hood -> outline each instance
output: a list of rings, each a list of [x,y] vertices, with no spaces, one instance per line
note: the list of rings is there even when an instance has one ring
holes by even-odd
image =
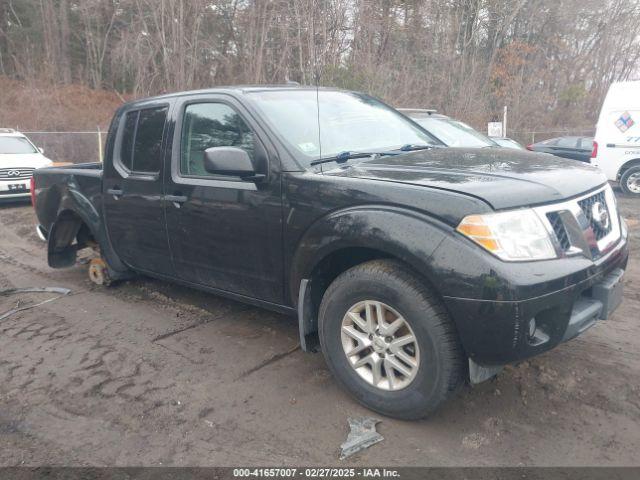
[[[0,154],[0,168],[40,168],[50,166],[52,162],[50,160],[40,153],[32,153],[28,154]]]
[[[463,193],[482,199],[496,209],[506,209],[560,201],[581,194],[604,184],[607,180],[602,172],[586,163],[564,159],[550,155],[500,148],[465,149],[461,148],[436,148],[394,156],[384,157],[330,171],[325,174],[420,185]]]

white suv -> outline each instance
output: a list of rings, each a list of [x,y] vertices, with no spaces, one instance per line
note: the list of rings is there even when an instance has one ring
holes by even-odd
[[[35,169],[51,166],[53,162],[45,157],[42,150],[38,148],[23,134],[11,129],[0,128],[0,200],[25,198],[30,196],[30,180]]]

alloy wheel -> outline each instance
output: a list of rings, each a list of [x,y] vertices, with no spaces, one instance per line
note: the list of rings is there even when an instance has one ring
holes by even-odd
[[[365,300],[353,305],[347,312],[343,319],[341,329],[341,339],[344,352],[351,366],[367,383],[382,390],[395,391],[405,388],[415,379],[420,365],[420,351],[416,337],[410,325],[395,309],[379,301]]]
[[[634,173],[630,175],[629,176],[626,180],[626,185],[628,190],[636,194],[640,194],[640,172],[636,173]]]

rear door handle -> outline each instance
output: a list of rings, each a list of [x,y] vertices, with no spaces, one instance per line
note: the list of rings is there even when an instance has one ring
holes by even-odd
[[[168,201],[173,202],[173,203],[176,208],[180,208],[180,205],[188,200],[187,196],[179,195],[165,195],[165,200]]]
[[[114,188],[108,189],[107,188],[107,193],[113,196],[116,200],[121,196],[123,195],[123,190],[122,190],[117,187]]]

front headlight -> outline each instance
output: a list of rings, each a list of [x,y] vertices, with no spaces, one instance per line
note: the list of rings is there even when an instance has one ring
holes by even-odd
[[[557,257],[556,251],[553,245],[548,232],[541,220],[532,209],[519,210],[478,215],[472,215],[465,217],[457,227],[457,231],[481,246],[501,259],[507,261],[518,261],[552,259]]]

